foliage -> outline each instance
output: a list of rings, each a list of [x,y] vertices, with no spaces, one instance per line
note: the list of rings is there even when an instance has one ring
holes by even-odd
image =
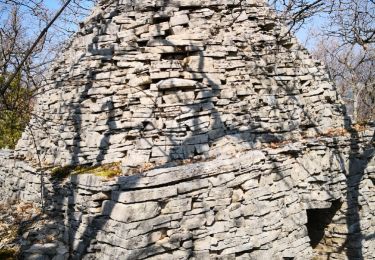
[[[329,74],[336,84],[338,91],[344,99],[348,109],[349,114],[351,114],[357,123],[375,120],[375,50],[375,46],[369,45],[366,50],[358,48],[352,45],[347,45],[343,46],[338,42],[333,39],[329,41],[322,37],[313,49],[312,54],[317,58],[321,60],[326,64]]]
[[[45,80],[44,75],[50,64],[61,50],[61,44],[72,34],[72,30],[78,19],[86,16],[95,0],[75,0],[61,1],[60,5],[53,6],[49,0],[32,1],[28,0],[0,0],[0,121],[0,148],[14,148],[15,145],[28,121],[31,109],[32,93],[40,93],[38,90],[43,87]]]
[[[25,128],[30,116],[31,106],[31,92],[27,88],[23,87],[21,81],[21,77],[19,76],[11,83],[9,88],[5,94],[1,99],[0,108],[0,148],[14,148],[23,131]],[[5,78],[2,76],[0,76],[0,85],[4,82]]]

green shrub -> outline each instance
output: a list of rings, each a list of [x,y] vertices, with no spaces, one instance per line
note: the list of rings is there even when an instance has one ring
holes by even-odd
[[[6,92],[4,97],[0,97],[0,148],[8,148],[13,149],[21,136],[28,122],[30,117],[31,107],[31,91],[26,88],[22,86],[21,77],[17,77],[10,85]],[[5,78],[2,76],[0,76],[0,86],[4,84]]]

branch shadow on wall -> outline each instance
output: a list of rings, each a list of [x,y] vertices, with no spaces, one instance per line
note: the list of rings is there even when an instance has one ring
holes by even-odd
[[[172,143],[170,152],[165,148],[165,154],[171,161],[190,159],[195,156],[201,159],[209,159],[207,144],[212,144],[221,138],[230,136],[244,144],[244,151],[259,147],[257,143],[283,142],[282,136],[286,130],[270,132],[262,130],[258,132],[254,127],[243,131],[237,124],[227,125],[221,114],[226,111],[219,111],[214,97],[221,91],[221,86],[205,72],[205,56],[199,51],[192,54],[199,56],[198,71],[202,77],[197,81],[197,86],[203,86],[205,94],[208,98],[202,99],[197,103],[185,104],[193,115],[201,113],[207,108],[212,117],[208,126],[203,124],[196,116],[192,117],[191,124],[187,125],[179,121],[180,126],[191,132],[192,136],[186,138],[181,142],[177,142],[172,134],[158,130]],[[73,186],[67,187],[61,182],[55,182],[54,187],[55,191],[47,196],[46,200],[52,202],[49,206],[56,212],[67,214],[69,221],[68,231],[71,244],[77,236],[81,238],[72,245],[72,259],[79,259],[86,253],[92,254],[99,250],[96,246],[98,242],[97,238],[100,231],[108,224],[112,210],[111,205],[103,209],[106,215],[88,213],[88,219],[82,219],[83,214],[78,212],[74,207],[75,194],[71,194]],[[356,258],[363,259],[362,244],[363,236],[360,229],[359,186],[368,162],[373,158],[374,146],[369,146],[365,151],[360,152],[358,132],[353,128],[351,123],[345,120],[346,126],[351,135],[349,168],[346,174],[347,197],[345,199],[348,205],[349,210],[346,217],[349,233],[345,245],[348,258],[352,259]],[[71,104],[74,130],[76,135],[73,139],[72,154],[72,164],[78,164],[82,152],[80,147],[82,127],[81,106],[80,102]],[[102,110],[108,110],[106,122],[108,132],[103,133],[103,137],[99,142],[100,149],[96,157],[96,163],[103,161],[108,151],[108,144],[111,131],[110,121],[114,118],[112,101],[103,105]],[[133,259],[140,259],[152,255],[163,254],[158,247],[147,247],[154,243],[151,237],[147,237],[147,246],[128,256]],[[142,174],[126,177],[129,183],[123,191],[136,190],[138,181],[142,179]],[[273,110],[283,110],[283,104],[278,104],[275,100],[275,94],[260,96],[264,102],[267,98],[271,99]],[[267,160],[273,162],[272,169],[283,179],[285,173],[279,169],[279,164],[269,155]],[[87,92],[93,85],[87,84],[81,95],[82,102],[88,97]],[[259,126],[258,118],[251,118],[248,125]],[[296,101],[294,95],[287,95],[287,99],[295,105]],[[124,185],[123,181],[119,181],[115,187],[121,190]],[[197,135],[208,134],[197,144]],[[309,122],[309,111],[304,111],[302,106],[302,112]],[[286,93],[290,91],[297,90],[299,86],[294,86],[294,89],[283,89]],[[320,130],[312,124],[306,128],[314,128],[318,134]],[[153,108],[155,113],[161,111],[155,104]],[[290,111],[288,116],[293,119],[295,111]],[[158,167],[162,168],[170,165],[167,162]],[[266,70],[262,67],[254,67],[255,70]],[[165,228],[159,228],[155,230],[164,232]],[[243,111],[242,114],[248,114],[253,111]],[[294,187],[287,183],[291,191]],[[108,196],[113,196],[110,190]],[[193,53],[185,53],[186,56]],[[300,127],[296,125],[294,130]],[[339,158],[344,162],[345,158]],[[115,196],[111,200],[117,200]],[[170,46],[174,45],[169,41]],[[292,157],[297,155],[292,153]],[[128,249],[123,248],[124,252]]]

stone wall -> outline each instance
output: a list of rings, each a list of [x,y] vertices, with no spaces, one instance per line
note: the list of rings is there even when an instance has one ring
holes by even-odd
[[[181,1],[127,1],[101,1],[65,50],[52,66],[47,84],[40,92],[30,127],[24,134],[17,147],[17,156],[36,160],[36,152],[30,147],[38,147],[40,158],[44,166],[111,162],[122,160],[125,168],[137,168],[145,164],[160,166],[175,160],[215,158],[221,154],[230,154],[254,148],[261,148],[262,144],[287,140],[298,140],[302,137],[325,133],[331,128],[342,127],[345,123],[343,106],[322,64],[312,59],[306,50],[291,35],[284,35],[287,31],[263,0],[237,1],[233,0]]]
[[[287,31],[263,0],[181,0],[177,1],[147,0],[136,1],[118,0],[101,1],[51,68],[46,86],[41,88],[29,128],[25,131],[14,152],[6,151],[0,153],[0,199],[4,201],[16,200],[38,202],[44,205],[50,217],[63,232],[58,239],[70,249],[69,255],[74,259],[308,259],[315,256],[324,259],[372,259],[375,254],[374,194],[374,125],[360,126],[351,124],[345,113],[345,109],[322,64],[312,59],[307,52]],[[122,162],[122,176],[110,180],[87,174],[73,175],[64,180],[50,179],[50,167],[103,164],[108,162]],[[25,248],[26,252],[53,257],[38,245],[36,249]]]
[[[311,259],[314,255],[320,259],[374,259],[374,195],[375,163],[373,146],[369,146],[375,129],[369,129],[358,132],[353,130],[342,136],[307,138],[302,141],[249,151],[230,158],[223,157],[208,161],[146,171],[136,175],[119,177],[109,180],[91,175],[74,175],[65,180],[50,180],[46,170],[44,181],[45,190],[44,199],[48,212],[63,216],[58,224],[65,229],[64,241],[69,247],[73,259],[275,259]],[[40,201],[40,177],[37,170],[20,161],[15,161],[10,165],[0,164],[0,193],[3,197],[18,196],[23,200]],[[2,162],[11,155],[2,155]]]

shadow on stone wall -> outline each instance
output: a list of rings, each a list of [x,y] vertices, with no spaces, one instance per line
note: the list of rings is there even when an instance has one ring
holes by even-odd
[[[360,138],[357,131],[349,121],[349,125],[347,127],[351,137],[350,142],[349,165],[348,169],[344,172],[346,176],[346,202],[348,208],[346,212],[346,221],[348,232],[345,242],[343,246],[346,250],[347,259],[363,259],[363,239],[369,240],[362,234],[361,217],[361,204],[359,200],[361,191],[360,186],[369,162],[374,158],[375,152],[374,144],[375,142],[375,131],[369,143],[365,143],[362,148],[358,142]],[[373,178],[371,182],[374,182]],[[370,237],[374,235],[373,233]]]
[[[286,131],[264,132],[258,132],[250,127],[259,123],[256,119],[252,118],[251,111],[242,111],[238,114],[248,114],[250,118],[249,127],[245,131],[232,125],[227,127],[216,105],[214,98],[220,90],[220,85],[205,72],[205,59],[201,51],[191,52],[182,52],[177,55],[182,59],[192,55],[199,57],[198,71],[201,78],[197,79],[197,86],[203,86],[207,99],[202,99],[202,103],[185,104],[192,115],[198,114],[207,110],[212,117],[211,128],[204,125],[201,129],[198,117],[192,116],[192,126],[178,125],[180,127],[189,129],[192,135],[181,142],[176,142],[174,136],[154,126],[159,134],[165,137],[172,145],[172,149],[166,155],[170,161],[156,167],[161,168],[178,165],[181,161],[195,157],[197,161],[212,160],[208,155],[209,145],[214,143],[223,137],[231,137],[241,145],[234,153],[244,153],[252,149],[261,149],[274,143],[283,145],[285,141],[297,142],[298,138],[290,139],[284,138]],[[92,203],[102,204],[102,212],[85,212],[90,209],[90,205],[81,204],[82,209],[76,208],[77,188],[75,182],[77,177],[72,176],[72,183],[54,180],[52,193],[45,195],[47,212],[55,219],[57,214],[68,220],[68,231],[71,248],[72,259],[81,259],[84,254],[95,255],[98,236],[112,224],[110,216],[117,210],[115,204],[107,201],[117,201],[114,191],[128,191],[137,190],[137,186],[142,177],[142,173],[132,176],[123,177],[116,182],[108,186],[108,190],[96,189],[99,193],[97,202],[93,199]],[[346,176],[346,198],[341,198],[348,206],[346,221],[349,233],[341,250],[345,250],[349,259],[363,259],[362,246],[363,239],[372,239],[362,236],[360,225],[360,209],[359,196],[360,184],[367,167],[367,163],[374,157],[374,149],[373,145],[375,134],[372,138],[371,143],[362,150],[359,134],[349,119],[343,117],[343,124],[350,135],[349,168],[345,168],[346,159],[342,155],[340,144],[335,144],[332,149],[337,158],[331,158],[338,160],[341,166],[341,170]],[[71,164],[80,164],[81,149],[82,115],[81,104],[89,98],[88,92],[92,87],[91,79],[93,73],[90,69],[87,76],[80,80],[85,81],[83,88],[76,100],[69,104],[70,119],[72,120],[75,134],[71,147]],[[118,126],[113,124],[116,113],[113,103],[112,96],[100,109],[107,113],[106,127],[100,140],[91,140],[99,143],[100,148],[94,164],[102,162],[108,153],[110,136],[117,131]],[[296,131],[300,128],[313,129],[318,136],[327,135],[319,127],[308,111],[301,110],[302,115],[308,123],[302,126],[291,124],[290,131]],[[157,246],[147,246],[142,249],[136,250],[128,257],[132,259],[140,259],[152,255],[166,253]],[[299,90],[299,85],[288,85],[284,87],[280,84],[277,91],[283,91],[288,100],[284,103],[296,104],[297,101],[293,93]],[[285,177],[275,156],[268,154],[266,161],[272,163],[272,172],[277,174],[281,180]],[[267,97],[270,101],[272,109],[283,111],[284,105],[277,102],[276,94],[270,87]],[[285,152],[293,158],[298,157],[302,152],[298,149],[291,149]],[[154,242],[152,237],[145,234],[142,243],[152,245]],[[157,116],[161,109],[153,99],[153,115]],[[82,194],[87,197],[95,195],[95,190],[84,190]],[[168,228],[164,227],[152,231],[159,231],[165,236]],[[295,189],[294,184],[285,183],[290,191]],[[296,111],[290,111],[288,116],[294,119]],[[269,68],[259,66],[252,69],[256,70],[265,70]],[[82,56],[71,68],[75,67],[86,56]],[[173,43],[164,39],[166,45],[173,47]],[[93,47],[88,50],[94,55],[97,48]],[[156,207],[164,207],[163,203],[158,200]],[[338,199],[335,194],[331,194],[332,201]],[[196,140],[199,135],[202,140],[198,145]],[[201,47],[191,45],[192,50]],[[338,108],[341,112],[345,113],[345,108]],[[174,251],[173,247],[167,250]],[[195,252],[193,247],[190,252]]]

